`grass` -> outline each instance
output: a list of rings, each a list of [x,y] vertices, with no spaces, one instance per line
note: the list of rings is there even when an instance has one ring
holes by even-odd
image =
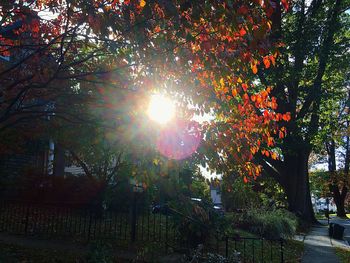
[[[66,253],[61,252],[52,250],[27,248],[15,245],[5,244],[0,243],[0,263],[16,263],[20,262],[33,263],[57,263],[61,262],[68,263],[80,263],[85,262],[82,256],[65,252]]]
[[[12,245],[0,243],[0,263],[16,263],[20,262],[31,263],[83,263],[98,262],[96,261],[88,261],[88,256],[76,253],[58,251],[50,249],[43,249],[29,248],[16,245]],[[303,252],[303,243],[298,241],[288,240],[284,246],[284,258],[286,263],[294,263],[300,262],[300,259]],[[264,262],[276,263],[280,261],[280,257],[274,257],[271,261],[270,255],[265,249],[264,254]],[[110,257],[111,261],[106,262],[129,262],[131,261]],[[273,244],[274,254],[275,255],[279,253],[279,244]],[[246,255],[252,255],[252,247],[246,245]],[[255,248],[255,255],[261,255],[262,252],[258,245]],[[251,257],[247,257],[245,262],[252,262],[253,258]],[[261,257],[255,256],[255,262],[259,262],[260,258]],[[350,261],[341,261],[345,263]],[[348,253],[348,260],[350,257]]]
[[[245,262],[259,262],[263,256],[264,262],[276,263],[280,263],[281,261],[280,246],[280,242],[273,242],[265,241],[262,248],[261,241],[255,242],[255,246],[246,246],[244,250],[242,243],[237,246],[237,250],[244,256]],[[283,255],[285,262],[294,263],[300,262],[302,256],[304,251],[304,243],[300,241],[288,240],[283,244],[284,250]],[[254,258],[252,257],[255,253]]]
[[[289,263],[296,262],[300,262],[301,260],[301,258],[304,252],[304,242],[300,241],[292,240],[288,240],[286,245],[285,246],[285,261],[286,263],[289,262]]]
[[[327,218],[325,215],[325,213],[316,213],[315,216],[317,220],[326,220]],[[337,216],[336,215],[336,213],[332,213],[328,216],[333,217]],[[349,218],[350,218],[350,213],[346,214],[346,217]]]
[[[248,239],[244,240],[242,239],[236,242],[233,240],[229,240],[229,251],[228,249],[229,255],[235,251],[239,252],[243,261],[248,263],[253,262],[262,262],[262,257],[264,262],[275,263],[281,263],[281,255],[280,251],[281,246],[279,241],[270,241],[266,240],[262,241],[259,239],[253,239],[258,237],[256,235],[240,229],[236,229],[234,232],[240,236]],[[285,262],[292,263],[299,263],[304,252],[304,243],[300,241],[290,240],[285,240],[283,244],[283,255]],[[219,254],[225,255],[225,241],[221,241],[219,244]],[[217,251],[215,240],[213,240],[210,245],[212,253],[213,252]]]
[[[335,249],[336,253],[336,254],[340,260],[341,263],[350,263],[350,249],[341,248],[337,248]]]
[[[108,212],[101,218],[91,217],[87,211],[56,207],[34,206],[30,207],[20,204],[8,204],[2,208],[0,215],[0,231],[12,234],[24,234],[39,238],[58,239],[67,239],[75,242],[84,244],[91,240],[106,239],[118,241],[125,243],[124,241],[130,241],[131,237],[131,218],[129,213],[122,213]],[[167,239],[173,242],[177,235],[173,226],[173,219],[169,216],[167,221],[166,216],[160,214],[145,213],[147,214],[139,214],[137,218],[136,240],[145,241],[159,241]]]

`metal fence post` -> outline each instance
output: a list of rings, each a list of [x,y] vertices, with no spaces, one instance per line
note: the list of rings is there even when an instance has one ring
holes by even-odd
[[[92,218],[92,214],[93,214],[91,209],[90,208],[89,215],[89,219],[88,234],[88,241],[90,241],[91,230]]]
[[[131,241],[134,242],[135,242],[136,238],[136,193],[134,192],[132,208],[131,213]]]
[[[283,248],[283,240],[281,237],[280,242],[280,249],[281,259],[281,263],[284,263],[284,259]]]
[[[168,208],[166,212],[166,216],[165,231],[165,244],[166,254],[168,251]]]
[[[26,211],[25,226],[25,230],[24,228],[25,234],[26,235],[27,234],[29,221],[29,205],[27,205]]]

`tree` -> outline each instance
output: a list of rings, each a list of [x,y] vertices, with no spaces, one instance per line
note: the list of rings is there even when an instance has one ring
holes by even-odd
[[[277,145],[281,152],[282,156],[279,160],[265,159],[262,163],[266,172],[275,178],[283,188],[287,196],[290,210],[294,212],[307,221],[315,221],[310,196],[308,173],[308,161],[310,153],[314,147],[313,140],[319,131],[320,123],[321,104],[332,91],[325,84],[333,74],[337,74],[336,64],[343,59],[343,55],[348,53],[346,32],[348,28],[348,15],[345,11],[347,7],[346,1],[309,1],[295,1],[293,7],[288,14],[284,15],[276,11],[272,18],[273,32],[272,37],[280,39],[285,43],[275,67],[264,69],[260,68],[258,73],[260,82],[264,85],[271,85],[275,88],[271,92],[278,100],[277,112],[290,112],[290,121],[284,124],[287,130],[287,136],[283,141],[279,141]]]
[[[327,176],[322,181],[326,181],[327,189],[327,193],[330,192],[333,196],[337,209],[337,214],[340,218],[346,216],[344,205],[347,195],[349,186],[349,182],[348,178],[349,174],[349,136],[348,132],[349,126],[349,108],[348,104],[349,98],[348,92],[348,87],[342,88],[346,84],[346,79],[344,81],[344,76],[346,77],[346,72],[340,75],[341,77],[337,82],[333,75],[332,86],[339,85],[336,89],[338,91],[333,91],[331,97],[324,100],[320,107],[322,112],[320,117],[321,121],[320,125],[321,129],[314,140],[314,144],[319,146],[313,149],[319,153],[327,156],[328,170]],[[344,68],[338,70],[339,74]]]
[[[208,112],[215,108],[221,121],[203,128],[213,132],[218,131],[219,138],[238,130],[234,145],[227,151],[235,157],[224,156],[237,166],[241,172],[247,171],[251,177],[258,175],[261,169],[252,162],[252,156],[260,147],[256,143],[265,142],[270,146],[274,143],[270,131],[277,133],[277,126],[273,123],[282,119],[289,120],[289,115],[275,114],[276,100],[269,96],[270,89],[255,89],[249,80],[251,72],[256,73],[258,64],[263,63],[267,67],[275,63],[276,55],[268,52],[274,45],[266,39],[271,27],[270,20],[276,7],[273,3],[254,1],[208,1],[202,6],[200,2],[162,1],[95,1],[42,1],[38,2],[26,1],[21,2],[11,1],[2,8],[2,25],[7,26],[8,31],[2,32],[3,44],[1,54],[13,56],[20,54],[14,62],[3,66],[0,76],[3,82],[1,95],[5,98],[1,103],[0,129],[16,128],[34,118],[46,118],[53,115],[55,119],[61,119],[72,122],[87,122],[86,109],[95,104],[92,94],[103,93],[106,86],[116,89],[129,90],[136,101],[141,101],[147,93],[155,90],[154,86],[158,86],[178,97],[181,105],[191,104],[197,107],[194,111],[198,113]],[[212,150],[218,152],[225,147],[225,138],[220,138],[218,145],[212,144]],[[183,115],[186,119],[190,118],[189,110],[184,110]],[[45,12],[49,12],[49,18],[44,18]],[[280,131],[283,138],[284,129]]]

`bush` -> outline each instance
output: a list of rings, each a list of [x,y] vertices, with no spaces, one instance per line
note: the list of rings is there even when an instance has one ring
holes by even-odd
[[[185,244],[189,247],[195,247],[200,244],[204,244],[210,240],[214,233],[221,230],[224,219],[222,215],[221,215],[213,208],[213,204],[205,201],[206,200],[198,201],[194,201],[185,196],[181,196],[177,201],[168,203],[170,208],[177,212],[172,215],[176,222],[175,225],[177,230],[180,235],[181,240],[182,244]]]
[[[287,211],[282,209],[269,211],[257,209],[252,209],[243,214],[239,219],[237,223],[237,226],[243,229],[263,237],[271,239],[286,238],[291,238],[295,234],[298,223],[297,218],[291,213]]]
[[[112,263],[113,261],[112,251],[112,247],[110,244],[102,242],[103,241],[96,241],[96,242],[91,243],[89,252],[87,256],[87,263]]]

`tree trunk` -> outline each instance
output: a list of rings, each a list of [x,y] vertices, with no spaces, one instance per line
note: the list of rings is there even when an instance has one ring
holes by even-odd
[[[326,142],[326,146],[328,157],[328,168],[330,175],[331,181],[330,186],[330,190],[337,208],[337,216],[342,217],[346,217],[346,214],[344,205],[348,190],[345,184],[344,186],[343,186],[341,191],[340,192],[339,185],[340,177],[341,175],[336,173],[336,158],[335,149],[336,147],[334,139],[331,139],[327,144]]]
[[[314,213],[311,201],[310,189],[309,184],[308,163],[308,159],[310,152],[308,151],[299,150],[296,153],[288,155],[289,154],[284,155],[282,179],[281,183],[287,196],[287,200],[289,205],[289,210],[294,213],[302,219],[308,222],[312,223],[317,222]]]
[[[337,216],[340,217],[346,217],[345,207],[344,206],[345,200],[348,190],[346,186],[343,187],[341,193],[339,190],[338,184],[337,186],[336,184],[331,186],[331,190],[333,194],[333,196],[337,209]]]

